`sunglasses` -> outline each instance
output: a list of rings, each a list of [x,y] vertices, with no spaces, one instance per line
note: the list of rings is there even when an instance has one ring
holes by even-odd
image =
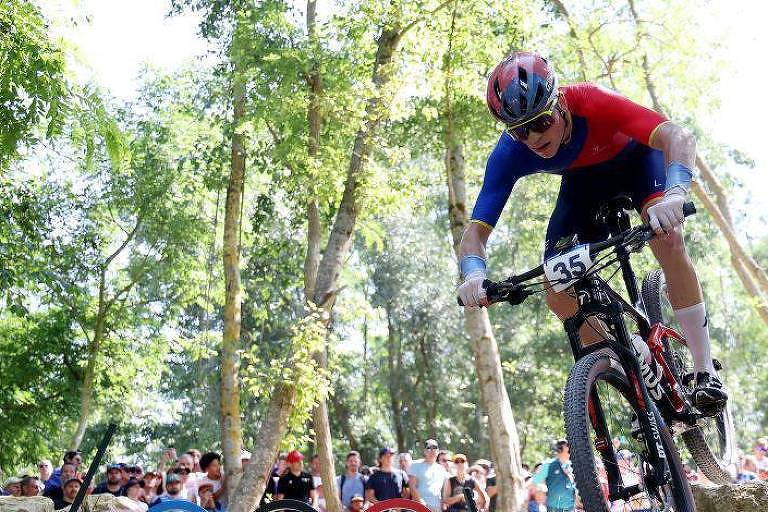
[[[431,450],[436,450],[439,448],[436,446],[426,446],[426,449]]]
[[[556,105],[556,100],[547,109],[541,112],[531,119],[519,124],[508,125],[506,130],[514,139],[522,142],[526,140],[531,132],[542,133],[546,132],[555,122],[554,112]]]
[[[191,470],[187,468],[177,468],[172,471],[172,472],[176,474],[190,474],[191,472]]]

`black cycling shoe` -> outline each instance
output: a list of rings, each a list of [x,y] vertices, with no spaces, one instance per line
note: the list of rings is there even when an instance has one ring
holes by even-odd
[[[692,394],[692,401],[696,408],[705,416],[715,416],[723,410],[728,400],[728,395],[723,389],[722,381],[715,375],[711,375],[707,372],[696,372],[696,386]]]

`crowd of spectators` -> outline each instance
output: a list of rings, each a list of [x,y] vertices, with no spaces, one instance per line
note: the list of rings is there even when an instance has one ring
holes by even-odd
[[[465,492],[470,491],[480,512],[495,512],[497,495],[496,478],[492,461],[482,458],[471,461],[463,454],[441,450],[436,440],[428,439],[423,446],[422,457],[415,461],[410,452],[397,453],[389,447],[381,447],[374,465],[365,466],[358,451],[350,451],[345,458],[345,469],[333,482],[346,512],[360,512],[378,501],[394,498],[405,498],[418,501],[434,512],[467,512]],[[226,511],[228,503],[221,456],[214,452],[204,453],[192,448],[179,457],[174,449],[166,449],[156,469],[145,469],[136,464],[112,463],[107,465],[104,479],[87,490],[91,494],[112,494],[134,502],[138,510],[151,510],[154,505],[176,499],[193,502],[210,512]],[[521,467],[525,482],[528,512],[570,512],[580,510],[575,487],[567,440],[558,440],[553,446],[554,456],[535,465],[532,472],[526,463]],[[63,463],[56,469],[49,460],[38,461],[38,474],[7,478],[0,490],[0,495],[50,497],[56,510],[65,509],[73,502],[83,484],[80,452],[70,451],[64,454]],[[321,512],[325,512],[324,482],[321,477],[319,456],[313,455],[306,464],[302,452],[295,450],[277,457],[262,501],[288,498],[307,502]],[[739,481],[768,480],[768,438],[759,438],[753,448],[753,454],[742,456],[738,476]],[[633,477],[638,474],[636,454],[622,448],[620,439],[614,439],[618,464],[626,484],[631,486]],[[642,503],[613,502],[612,512],[623,512],[629,505],[634,511]],[[704,477],[686,467],[689,481],[705,481]],[[244,468],[251,454],[243,450],[240,461]]]

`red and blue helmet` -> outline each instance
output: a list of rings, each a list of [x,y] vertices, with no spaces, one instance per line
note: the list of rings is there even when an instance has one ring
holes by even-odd
[[[557,76],[547,60],[531,52],[517,51],[512,53],[496,66],[489,78],[487,89],[487,103],[490,111],[496,119],[507,124],[520,124],[534,117],[549,107],[556,98],[558,93],[557,84]]]

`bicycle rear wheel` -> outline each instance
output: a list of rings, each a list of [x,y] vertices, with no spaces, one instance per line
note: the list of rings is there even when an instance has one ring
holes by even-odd
[[[681,512],[696,512],[690,487],[683,470],[683,465],[668,429],[653,405],[649,403],[659,426],[661,441],[671,474],[671,480],[663,486],[654,486],[648,475],[653,471],[648,461],[645,440],[636,423],[639,415],[646,413],[635,409],[630,399],[632,388],[615,354],[609,350],[601,350],[581,358],[570,372],[565,393],[564,407],[567,437],[569,441],[575,480],[586,512],[610,512],[612,505],[621,505],[608,499],[607,490],[609,484],[618,484],[617,473],[625,487],[636,485],[636,493],[624,502],[622,510]],[[606,443],[611,443],[614,438],[618,438],[622,449],[628,450],[630,456],[621,460],[607,460]],[[605,432],[599,417],[604,418]]]
[[[681,436],[692,457],[703,474],[714,483],[726,484],[734,481],[738,466],[738,453],[734,425],[729,402],[721,413],[713,417],[702,418],[698,420],[696,426],[683,431]],[[642,284],[642,297],[651,325],[658,323],[673,327],[674,314],[666,292],[665,277],[661,269],[656,269],[647,275]],[[667,343],[667,361],[683,388],[689,395],[693,390],[694,382],[684,383],[682,377],[694,370],[689,350],[684,346],[676,342],[672,344]]]

